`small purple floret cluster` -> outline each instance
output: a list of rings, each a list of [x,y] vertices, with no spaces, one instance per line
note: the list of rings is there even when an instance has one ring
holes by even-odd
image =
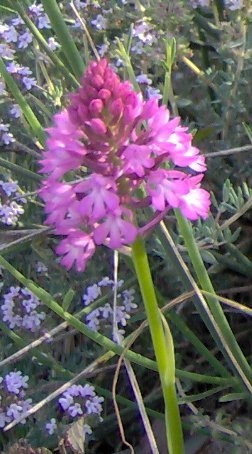
[[[3,295],[4,302],[1,306],[2,320],[7,324],[10,329],[14,329],[15,328],[28,330],[32,332],[37,331],[40,327],[41,323],[45,318],[46,314],[41,311],[37,311],[37,309],[41,304],[41,303],[36,296],[32,294],[29,289],[16,286],[10,287],[8,292]]]
[[[17,182],[8,181],[4,181],[0,180],[0,222],[9,226],[14,226],[17,222],[20,215],[24,213],[23,205],[26,201],[22,196],[22,194]],[[1,131],[1,124],[0,129]]]
[[[192,220],[207,217],[210,203],[209,193],[200,186],[206,167],[204,158],[192,144],[192,136],[186,127],[181,126],[179,117],[171,119],[168,109],[164,106],[160,106],[157,97],[145,101],[140,93],[135,92],[128,81],[122,82],[105,58],[97,62],[91,62],[81,80],[81,85],[78,91],[70,95],[70,103],[67,109],[55,115],[53,126],[47,130],[48,134],[47,147],[40,162],[42,167],[41,172],[48,174],[40,193],[45,203],[48,224],[54,227],[56,234],[63,236],[55,252],[63,256],[61,263],[69,270],[74,264],[78,271],[84,270],[87,262],[93,255],[97,245],[105,245],[113,249],[117,249],[134,242],[138,234],[148,230],[148,224],[141,230],[137,224],[137,211],[145,207],[151,207],[158,222],[171,208],[179,208],[185,217]],[[150,226],[154,225],[152,218]]]
[[[101,326],[109,327],[110,332],[114,321],[117,325],[117,336],[119,335],[122,340],[125,333],[124,327],[125,328],[130,318],[132,313],[137,307],[137,305],[134,301],[134,296],[135,290],[131,288],[131,289],[120,290],[125,281],[119,280],[117,283],[117,299],[118,303],[115,309],[115,317],[113,317],[113,304],[108,302],[104,305],[100,306],[89,312],[85,319],[85,322],[89,328],[95,331],[99,331]],[[109,290],[113,292],[115,287],[114,281],[105,276],[101,281],[88,287],[83,297],[83,302],[85,306],[87,306],[97,300],[97,298],[104,296],[104,289]],[[112,300],[113,296],[111,296]]]
[[[27,412],[31,407],[32,400],[30,398],[26,399],[26,390],[28,387],[27,380],[28,382],[28,376],[24,376],[20,371],[14,371],[16,372],[11,372],[4,377],[0,377],[0,428],[4,428],[7,424],[18,418]],[[25,419],[20,422],[23,424],[25,423]]]
[[[94,387],[88,384],[83,385],[73,385],[68,388],[62,395],[58,401],[61,409],[71,420],[78,417],[85,417],[85,421],[92,419],[93,424],[95,420],[98,422],[102,421],[101,415],[102,409],[102,404],[105,398],[97,396],[94,390]],[[46,426],[48,432],[51,434],[56,430],[57,426],[55,420],[51,420]],[[89,424],[84,424],[84,430],[85,434],[91,434],[92,430]]]
[[[244,3],[243,0],[224,0],[224,7],[231,10],[231,11],[235,11],[242,8]],[[190,0],[191,5],[193,8],[202,7],[209,7],[211,3],[210,0]]]

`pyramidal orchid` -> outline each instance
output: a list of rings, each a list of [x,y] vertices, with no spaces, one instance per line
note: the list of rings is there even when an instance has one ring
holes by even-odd
[[[45,203],[45,210],[47,214],[47,224],[53,226],[56,234],[63,236],[55,251],[62,256],[62,263],[68,270],[74,265],[78,271],[84,270],[88,261],[95,252],[96,245],[102,244],[114,249],[133,243],[140,232],[148,230],[148,224],[140,229],[137,224],[138,208],[151,207],[154,212],[154,219],[160,220],[169,209],[177,208],[189,219],[207,218],[210,202],[209,193],[200,186],[206,166],[204,158],[192,144],[192,136],[185,127],[181,126],[179,117],[171,119],[167,107],[159,105],[158,99],[143,100],[142,95],[134,90],[128,81],[122,82],[105,58],[95,62],[91,62],[83,76],[78,91],[70,95],[69,107],[55,115],[53,126],[47,129],[48,134],[47,145],[40,163],[42,167],[41,172],[46,174],[40,194]],[[153,226],[153,218],[149,225]]]

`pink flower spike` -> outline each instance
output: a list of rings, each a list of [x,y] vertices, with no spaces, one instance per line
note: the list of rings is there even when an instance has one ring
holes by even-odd
[[[60,242],[56,249],[56,254],[65,256],[61,259],[62,266],[63,264],[68,270],[73,267],[74,263],[78,272],[85,270],[86,264],[88,260],[92,257],[95,251],[95,246],[93,241],[91,237],[87,234],[79,230],[75,230],[77,231],[71,233],[64,239]]]
[[[132,244],[136,238],[138,231],[135,225],[128,221],[122,218],[122,209],[117,209],[116,211],[108,215],[105,221],[96,228],[94,232],[94,240],[97,245],[103,244],[108,246],[112,249],[119,249],[124,244]]]
[[[57,248],[57,253],[63,255],[61,262],[68,270],[74,265],[79,272],[85,269],[87,260],[93,255],[96,245],[103,244],[115,249],[134,242],[137,235],[150,229],[172,208],[179,208],[185,216],[192,220],[207,216],[210,203],[210,197],[206,190],[201,189],[201,181],[206,168],[205,159],[192,144],[192,137],[187,128],[182,126],[179,117],[171,119],[169,110],[156,99],[144,100],[142,94],[136,92],[129,81],[123,82],[105,58],[97,61],[90,62],[81,80],[80,87],[75,93],[70,94],[68,108],[54,116],[53,126],[47,129],[48,137],[45,151],[40,162],[42,168],[40,172],[47,173],[40,194],[45,203],[46,223],[53,226],[55,234],[64,236]],[[155,210],[155,219],[138,229],[137,224],[139,210],[150,206]],[[179,172],[178,167],[187,168]]]

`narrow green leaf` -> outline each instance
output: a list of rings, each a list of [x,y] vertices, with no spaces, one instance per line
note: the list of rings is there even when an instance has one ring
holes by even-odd
[[[0,158],[0,166],[10,170],[19,175],[27,177],[30,180],[32,180],[36,182],[41,182],[42,178],[43,177],[30,170],[13,163],[2,158]]]
[[[77,48],[71,36],[58,6],[56,0],[42,0],[43,5],[46,12],[50,20],[52,26],[56,34],[58,41],[61,43],[64,54],[71,68],[74,75],[79,79],[83,73],[85,65]]]
[[[95,332],[90,329],[76,317],[65,311],[63,309],[57,302],[53,300],[50,294],[40,287],[37,286],[32,280],[28,279],[16,269],[0,255],[0,265],[4,267],[9,273],[23,285],[26,287],[54,312],[80,332],[87,336],[95,342],[100,345],[116,354],[120,355],[124,352],[125,356],[131,361],[144,367],[151,370],[157,371],[157,367],[156,362],[132,351],[133,350],[124,351],[123,347],[115,343],[101,334]],[[219,377],[211,377],[207,375],[199,374],[182,370],[176,369],[176,375],[182,379],[196,381],[196,382],[234,386],[238,381],[232,377],[225,378]]]

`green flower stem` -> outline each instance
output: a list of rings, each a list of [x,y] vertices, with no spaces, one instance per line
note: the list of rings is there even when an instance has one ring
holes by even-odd
[[[226,343],[224,344],[218,341],[218,332],[212,333],[213,337],[217,338],[217,343],[223,354],[228,360],[236,374],[241,378],[243,383],[250,393],[252,392],[252,370],[241,350],[238,344],[226,318],[216,295],[216,296],[206,296],[206,300],[217,325],[222,336]],[[188,253],[202,289],[215,295],[215,292],[194,238],[191,225],[181,214],[177,209],[176,211],[176,216],[180,232],[182,234]]]
[[[183,436],[175,386],[175,367],[174,352],[172,338],[168,325],[162,321],[162,317],[158,306],[153,284],[147,256],[142,238],[138,237],[132,247],[132,257],[145,307],[153,344],[159,372],[165,404],[165,413],[167,440],[170,454],[181,454],[184,452],[183,443]]]
[[[49,18],[52,26],[55,32],[58,39],[62,46],[62,50],[67,61],[71,68],[73,73],[78,80],[80,78],[84,70],[84,64],[81,56],[70,34],[67,26],[64,20],[61,12],[56,1],[57,0],[42,0],[43,7]]]

